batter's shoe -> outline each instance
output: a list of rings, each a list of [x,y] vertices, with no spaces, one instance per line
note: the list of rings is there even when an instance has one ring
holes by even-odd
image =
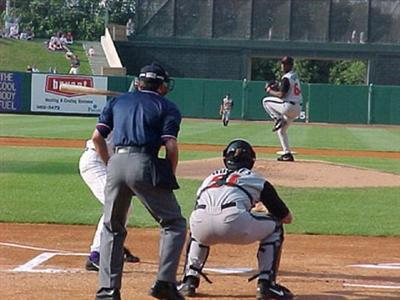
[[[267,280],[259,280],[257,286],[256,300],[273,300],[271,299],[279,300],[288,300],[293,299],[294,295],[290,292],[290,290],[285,287],[274,282],[271,282]]]
[[[194,297],[196,294],[196,288],[200,287],[199,286],[200,281],[198,277],[192,276],[188,275],[190,276],[185,276],[185,277],[182,282],[178,287],[178,291],[185,296],[190,297]]]
[[[292,154],[290,153],[286,153],[277,158],[278,161],[294,161],[294,158]]]
[[[102,288],[98,290],[96,294],[96,300],[121,300],[120,292],[118,289],[114,288]]]
[[[85,267],[87,271],[99,271],[99,262],[100,256],[99,252],[93,250],[87,258]]]
[[[140,258],[134,255],[130,252],[130,250],[125,247],[124,248],[124,258],[125,262],[133,263],[137,263],[140,262]]]
[[[278,130],[286,124],[286,121],[282,118],[276,120],[274,125],[272,129],[272,132],[274,132]]]
[[[157,280],[151,288],[148,294],[155,298],[159,299],[168,300],[184,300],[185,298],[177,289],[177,287],[175,283]]]

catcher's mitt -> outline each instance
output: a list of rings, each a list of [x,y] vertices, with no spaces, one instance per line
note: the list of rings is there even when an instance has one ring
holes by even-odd
[[[271,90],[278,91],[280,87],[280,86],[279,82],[275,80],[270,81],[266,82],[265,89],[266,92],[269,87]]]

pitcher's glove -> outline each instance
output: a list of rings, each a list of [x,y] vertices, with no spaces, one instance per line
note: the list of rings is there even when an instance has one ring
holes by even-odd
[[[278,91],[279,89],[279,82],[275,80],[270,81],[266,82],[265,89],[266,92],[270,92],[268,91],[271,90]]]

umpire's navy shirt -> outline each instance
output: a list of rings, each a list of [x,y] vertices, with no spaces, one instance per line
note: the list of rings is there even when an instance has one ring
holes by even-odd
[[[180,111],[174,103],[155,92],[146,90],[142,90],[124,94],[108,101],[102,111],[96,128],[105,139],[113,129],[113,141],[115,146],[145,146],[157,152],[166,139],[171,138],[177,138],[180,127],[181,119]]]

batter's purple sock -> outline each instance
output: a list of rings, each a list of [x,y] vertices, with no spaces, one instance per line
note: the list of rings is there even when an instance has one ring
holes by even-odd
[[[89,256],[90,261],[91,261],[97,264],[99,263],[99,256],[100,256],[99,252],[95,251],[92,251]]]

